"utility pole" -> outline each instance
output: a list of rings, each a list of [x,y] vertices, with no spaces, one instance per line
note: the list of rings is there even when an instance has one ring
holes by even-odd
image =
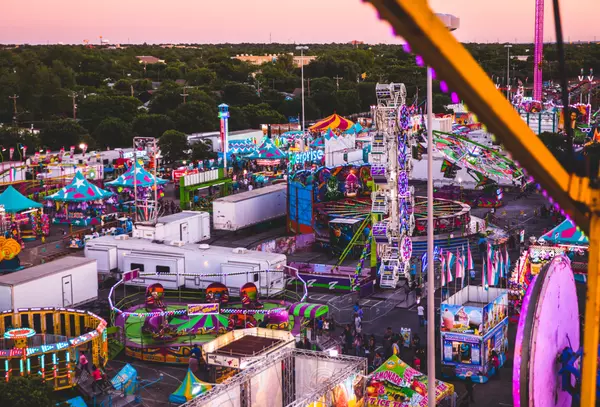
[[[76,100],[77,96],[78,96],[76,92],[72,92],[70,95],[71,99],[72,97],[73,115],[73,120],[76,120],[77,105]]]
[[[510,100],[510,48],[512,48],[512,44],[507,44],[503,47],[507,48],[507,96],[507,100],[511,101]]]
[[[186,93],[187,86],[184,86],[183,88],[183,92],[184,93],[180,94],[183,98],[183,104],[186,104],[186,100],[188,95],[190,94]]]
[[[336,77],[332,78],[336,80],[336,88],[338,92],[339,90],[339,80],[343,79],[343,77],[335,76]]]
[[[16,102],[19,97],[17,94],[12,95],[14,96],[8,96],[10,97],[8,98],[13,100],[13,122],[15,127],[16,127],[17,117],[17,102]]]

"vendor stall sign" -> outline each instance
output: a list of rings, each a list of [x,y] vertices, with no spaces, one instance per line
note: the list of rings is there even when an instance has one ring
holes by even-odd
[[[174,182],[174,183],[178,183],[181,177],[191,174],[196,174],[198,173],[198,169],[190,169],[192,170],[185,168],[187,169],[176,169],[172,171],[172,178]]]
[[[442,333],[443,338],[444,339],[442,340],[468,343],[479,344],[481,340],[480,338],[476,336],[463,334],[447,333]]]
[[[187,316],[210,315],[214,315],[219,314],[219,303],[210,303],[206,304],[187,304]]]
[[[307,151],[291,154],[290,159],[290,165],[302,165],[305,163],[314,163],[321,164],[324,158],[324,152],[321,150],[311,150]]]
[[[483,322],[483,308],[450,304],[442,304],[440,311],[441,311],[441,331],[448,332],[455,332],[471,334],[482,334]]]

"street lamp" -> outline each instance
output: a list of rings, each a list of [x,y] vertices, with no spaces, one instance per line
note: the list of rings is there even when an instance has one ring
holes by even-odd
[[[87,144],[83,143],[81,143],[80,142],[79,147],[82,151],[84,158],[85,156],[85,154],[88,147]]]
[[[513,46],[511,44],[507,44],[503,46],[508,49],[507,50],[507,98],[510,102],[510,50]]]
[[[302,114],[302,125],[301,129],[304,133],[305,129],[305,112],[304,89],[304,59],[303,54],[304,50],[308,50],[310,48],[307,46],[296,46],[296,50],[300,50],[301,54],[301,92]]]
[[[428,386],[428,398],[430,406],[435,405],[436,396],[435,373],[435,331],[437,326],[435,323],[435,308],[434,297],[435,293],[434,258],[434,252],[433,185],[433,114],[432,110],[433,106],[433,69],[427,66],[427,175],[427,275],[427,319],[429,322],[427,326],[427,348],[429,357],[427,364]],[[453,31],[459,28],[460,20],[454,16],[447,14],[436,14],[449,30]]]

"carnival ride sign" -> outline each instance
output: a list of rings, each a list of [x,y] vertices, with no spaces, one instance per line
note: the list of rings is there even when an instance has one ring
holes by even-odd
[[[312,150],[291,154],[290,157],[290,165],[297,165],[295,164],[301,165],[307,162],[310,163],[321,163],[324,158],[324,152],[321,150]]]
[[[214,315],[219,314],[219,303],[210,303],[206,304],[187,304],[187,316],[210,315]]]
[[[207,358],[208,364],[226,367],[240,369],[240,359],[236,357],[227,356],[216,354],[208,354]]]

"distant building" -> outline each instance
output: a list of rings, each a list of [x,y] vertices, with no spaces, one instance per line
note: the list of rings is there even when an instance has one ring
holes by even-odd
[[[273,62],[277,61],[278,54],[260,55],[255,55],[241,54],[231,58],[237,59],[255,65],[260,65],[264,63]],[[293,56],[293,62],[296,67],[302,67],[302,60],[301,56]],[[316,59],[316,56],[312,56],[304,55],[303,60],[305,65],[307,65],[315,59]]]
[[[136,56],[137,60],[138,58],[139,63],[148,64],[156,64],[160,63],[161,64],[166,64],[165,60],[163,60],[153,56]]]
[[[355,46],[356,47],[360,45],[364,45],[364,42],[363,41],[353,40],[348,44]]]
[[[518,61],[527,62],[529,58],[529,56],[525,55],[521,55],[513,57],[518,60]]]

